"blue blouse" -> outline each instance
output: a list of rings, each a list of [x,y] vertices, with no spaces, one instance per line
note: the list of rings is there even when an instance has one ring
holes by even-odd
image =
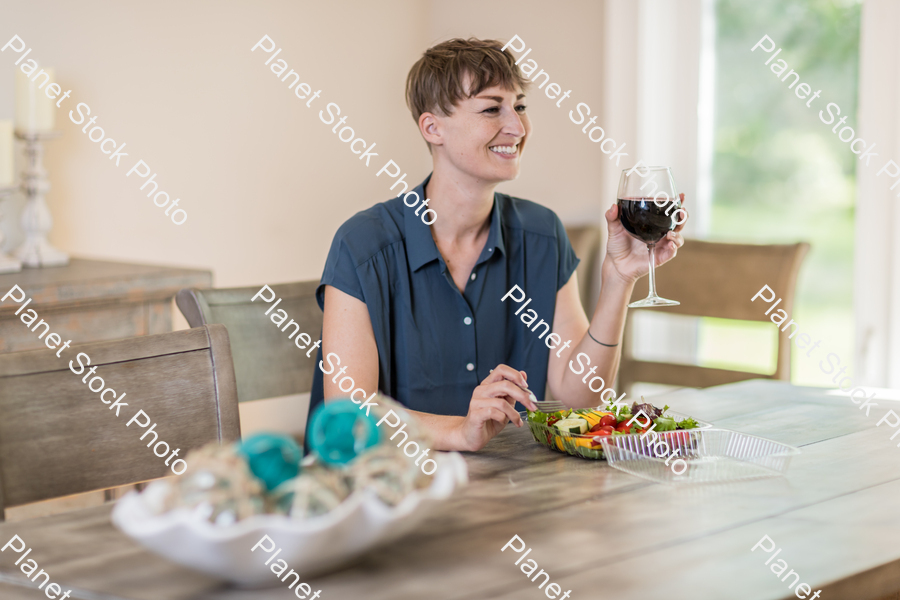
[[[441,415],[466,415],[473,390],[500,363],[527,372],[530,389],[541,399],[546,388],[549,348],[539,336],[546,328],[533,332],[525,324],[535,321],[532,311],[552,326],[557,292],[568,280],[579,264],[561,221],[552,210],[532,202],[495,192],[487,241],[462,293],[456,286],[426,224],[397,197],[355,214],[341,226],[334,237],[317,293],[318,305],[324,309],[324,287],[328,284],[366,303],[377,344],[380,391],[411,409]],[[329,349],[323,344],[318,353],[310,404],[310,414],[323,399],[323,373],[317,366]],[[532,301],[518,315],[514,314],[523,305],[502,297],[517,284]],[[422,198],[430,175],[414,191]],[[340,365],[348,367],[345,375],[354,376],[354,367],[342,360]]]

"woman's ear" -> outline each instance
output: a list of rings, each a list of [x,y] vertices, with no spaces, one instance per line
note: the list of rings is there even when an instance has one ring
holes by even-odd
[[[425,141],[432,145],[442,145],[442,135],[441,124],[438,117],[432,113],[428,112],[424,112],[420,116],[418,120],[419,129]]]

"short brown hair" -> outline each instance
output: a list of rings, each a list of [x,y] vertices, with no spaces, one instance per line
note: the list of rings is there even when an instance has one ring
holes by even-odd
[[[446,41],[429,48],[410,70],[406,85],[406,101],[416,123],[423,112],[439,110],[445,115],[449,114],[457,103],[466,98],[475,96],[486,88],[498,86],[511,90],[518,88],[524,91],[529,82],[520,72],[511,53],[502,50],[503,44],[496,40],[481,40],[473,37],[466,40],[457,38]],[[464,79],[466,74],[471,76],[471,90],[464,90]]]

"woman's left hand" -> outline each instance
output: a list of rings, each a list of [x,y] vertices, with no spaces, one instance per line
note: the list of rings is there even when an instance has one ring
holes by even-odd
[[[613,204],[605,214],[608,225],[609,235],[607,245],[607,258],[610,265],[621,278],[627,283],[632,283],[649,272],[648,250],[647,244],[629,234],[619,220],[618,208],[617,204]],[[682,230],[687,219],[682,222],[674,230],[667,233],[666,237],[656,243],[655,251],[656,267],[670,260],[676,255],[677,249],[684,244],[684,237],[678,232]],[[684,198],[683,193],[679,195],[683,208]]]

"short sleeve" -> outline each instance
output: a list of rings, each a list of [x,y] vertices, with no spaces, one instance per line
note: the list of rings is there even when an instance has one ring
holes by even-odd
[[[323,274],[316,292],[317,301],[321,309],[324,310],[324,286],[330,285],[341,291],[354,297],[365,303],[362,286],[357,271],[357,264],[340,230],[333,241],[327,257]]]
[[[558,274],[557,291],[563,287],[569,280],[580,262],[573,249],[564,226],[559,218],[554,214],[556,225],[556,234],[558,249]]]

